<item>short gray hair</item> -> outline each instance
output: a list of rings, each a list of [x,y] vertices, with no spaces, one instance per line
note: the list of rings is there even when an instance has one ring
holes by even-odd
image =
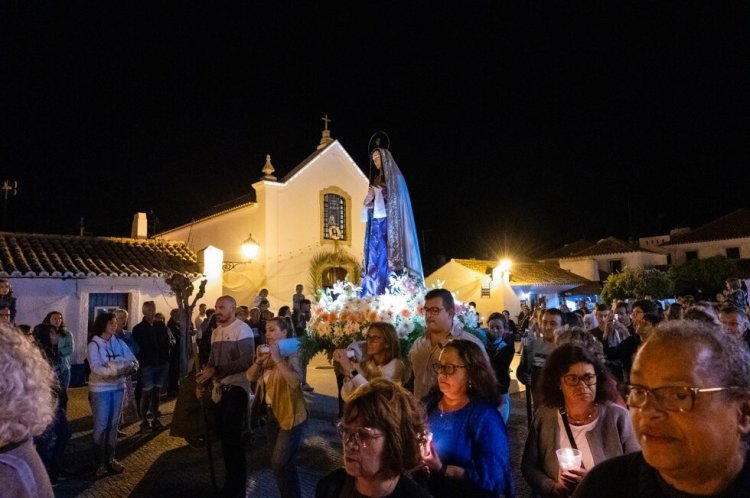
[[[729,395],[736,398],[747,398],[750,393],[750,350],[736,337],[726,334],[719,330],[710,323],[696,320],[674,320],[661,323],[648,338],[646,343],[658,341],[668,342],[677,347],[681,345],[701,345],[713,353],[707,370],[716,378],[721,387],[739,387],[742,391],[729,391]]]
[[[18,442],[43,433],[54,417],[57,402],[52,390],[57,386],[57,381],[50,365],[44,358],[41,351],[26,336],[9,324],[0,323],[0,406],[0,439],[6,442]]]

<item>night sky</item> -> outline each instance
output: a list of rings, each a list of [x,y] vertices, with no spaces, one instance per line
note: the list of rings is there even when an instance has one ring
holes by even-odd
[[[9,200],[6,229],[25,232],[78,233],[81,216],[88,234],[126,236],[135,211],[154,212],[162,230],[188,221],[216,204],[244,194],[260,176],[266,153],[271,153],[280,178],[316,148],[326,112],[332,119],[332,134],[366,170],[371,133],[383,129],[391,136],[391,149],[409,184],[428,269],[439,253],[451,257],[496,257],[507,250],[513,254],[536,255],[583,237],[593,241],[612,234],[623,238],[660,234],[678,226],[694,226],[750,204],[750,111],[748,2],[523,2],[270,2],[267,9],[246,1],[223,4],[100,2],[30,6],[23,2],[3,2],[0,11],[0,179],[18,180],[19,193]]]

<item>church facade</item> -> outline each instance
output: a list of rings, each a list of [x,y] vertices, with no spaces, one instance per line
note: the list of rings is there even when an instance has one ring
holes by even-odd
[[[249,305],[261,288],[268,288],[272,310],[276,311],[280,305],[291,305],[291,297],[297,284],[303,284],[305,296],[314,300],[316,290],[344,277],[358,282],[364,241],[364,223],[359,222],[362,203],[368,191],[368,179],[341,144],[331,138],[327,128],[318,148],[280,180],[275,177],[271,157],[267,155],[262,178],[251,186],[255,192],[225,204],[210,215],[162,233],[155,237],[183,242],[198,254],[199,262],[207,268],[218,267],[222,269],[215,273],[208,271],[209,289],[204,300],[210,307],[220,294],[234,295],[240,305]],[[259,247],[258,254],[251,262],[243,260],[241,245],[251,236]]]

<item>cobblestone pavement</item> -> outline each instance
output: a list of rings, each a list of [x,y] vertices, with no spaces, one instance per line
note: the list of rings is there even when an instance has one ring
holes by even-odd
[[[156,497],[217,496],[211,482],[206,448],[193,448],[182,439],[169,436],[169,428],[175,403],[173,399],[162,403],[162,421],[168,428],[158,433],[142,435],[138,433],[138,422],[122,428],[129,435],[118,442],[117,456],[127,469],[122,474],[93,479],[90,475],[92,469],[91,436],[91,414],[87,397],[88,389],[84,388],[71,389],[69,412],[74,435],[66,453],[66,461],[74,476],[55,487],[55,497]],[[311,413],[311,417],[298,461],[303,496],[312,498],[317,480],[341,465],[341,450],[334,424],[337,415],[336,386],[332,370],[325,367],[323,358],[315,358],[309,367],[308,380],[317,390],[308,397]],[[264,436],[257,436],[248,446],[248,478],[246,496],[271,498],[279,496],[269,466],[269,458]],[[527,432],[524,393],[511,394],[511,416],[508,429],[511,442],[511,453],[517,496],[522,498],[531,496],[518,468]],[[214,444],[213,449],[217,482],[220,487],[223,483],[223,465],[219,444]]]

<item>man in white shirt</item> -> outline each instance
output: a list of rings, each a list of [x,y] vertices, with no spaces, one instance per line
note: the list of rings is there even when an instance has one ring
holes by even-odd
[[[235,318],[236,300],[230,296],[221,296],[216,303],[215,312],[217,327],[212,333],[211,342],[211,352],[207,363],[196,378],[198,384],[219,379],[222,385],[221,401],[216,406],[215,420],[216,429],[222,444],[222,451],[226,469],[226,479],[222,496],[244,496],[246,477],[246,459],[241,437],[244,417],[248,400],[246,390],[241,386],[246,383],[245,372],[252,365],[255,347],[252,331],[245,323]]]
[[[415,341],[409,352],[409,359],[413,374],[415,396],[420,399],[427,395],[432,387],[436,385],[437,377],[432,365],[437,362],[441,351],[451,340],[467,340],[476,343],[486,355],[485,347],[481,340],[472,334],[464,330],[459,323],[454,324],[455,310],[455,305],[452,294],[448,290],[442,289],[433,289],[426,294],[424,307],[426,327],[425,334]]]

